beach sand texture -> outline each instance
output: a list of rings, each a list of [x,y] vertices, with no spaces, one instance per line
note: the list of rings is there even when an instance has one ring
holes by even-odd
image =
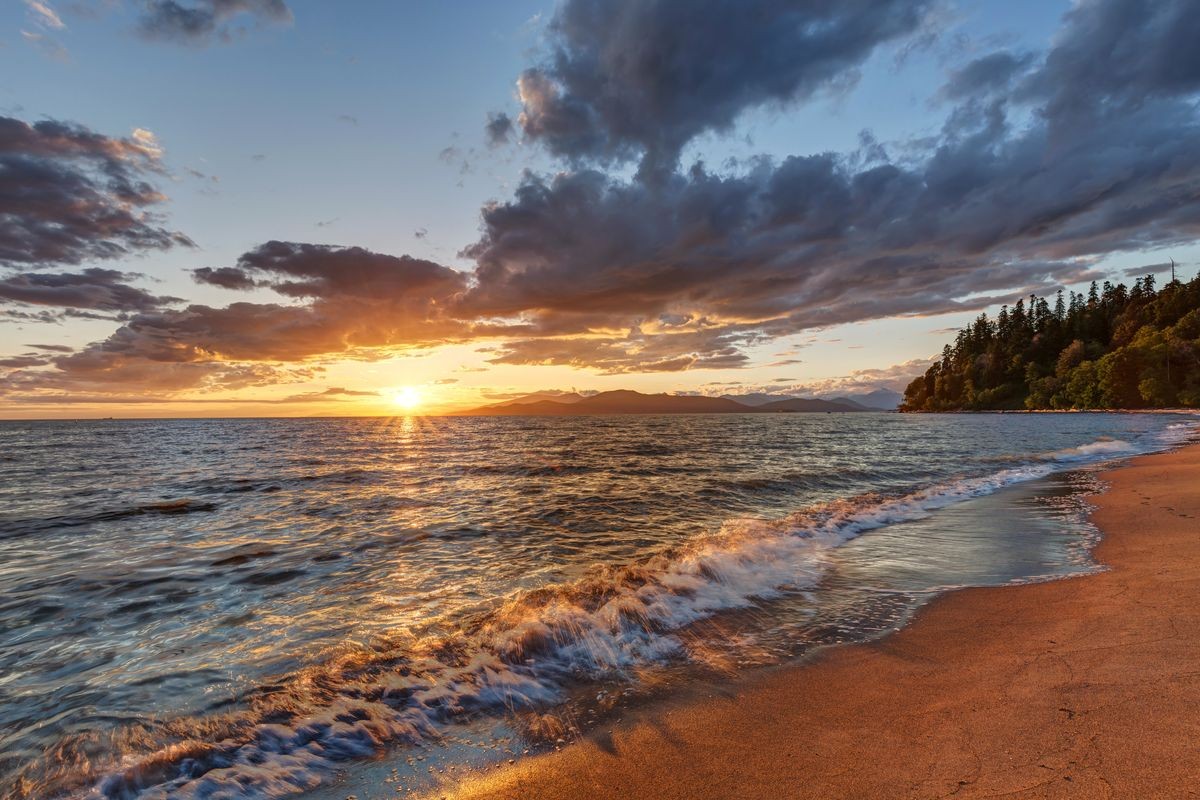
[[[1200,796],[1200,451],[1200,444],[1170,453],[1141,457],[1102,475],[1112,488],[1096,498],[1093,519],[1105,535],[1094,556],[1110,570],[1085,577],[1017,587],[973,589],[946,594],[925,608],[908,628],[877,643],[831,649],[809,664],[775,670],[721,691],[647,708],[558,752],[533,757],[437,791],[433,796],[457,798],[1102,798],[1183,798]]]

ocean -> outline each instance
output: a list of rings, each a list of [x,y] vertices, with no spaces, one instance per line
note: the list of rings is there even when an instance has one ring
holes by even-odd
[[[1097,570],[1089,552],[1098,534],[1085,520],[1097,464],[1178,444],[1198,432],[1193,417],[1143,414],[915,415],[867,413],[592,417],[260,419],[0,422],[0,798],[277,798],[363,786],[361,776],[416,790],[456,770],[556,747],[629,709],[696,681],[718,681],[896,630],[927,600],[951,588],[1045,580]]]

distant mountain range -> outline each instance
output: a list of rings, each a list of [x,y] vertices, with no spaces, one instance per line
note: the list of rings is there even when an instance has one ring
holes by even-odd
[[[874,410],[880,410],[895,411],[903,400],[903,394],[898,391],[882,388],[870,392],[847,395],[842,399],[847,399]]]
[[[765,413],[848,413],[894,409],[900,395],[885,390],[829,400],[765,394],[731,395],[720,397],[695,395],[645,394],[629,390],[614,390],[586,396],[575,393],[540,392],[454,414],[461,416],[510,416],[644,414]],[[890,401],[892,393],[896,395],[895,403],[888,407],[868,405],[864,400],[877,403]]]
[[[831,402],[858,407],[862,409],[892,411],[897,409],[904,396],[899,392],[887,389],[878,389],[870,392],[820,398]],[[724,395],[724,397],[745,405],[759,406],[784,400],[797,399],[794,395],[785,395],[765,393],[752,393],[739,395]]]

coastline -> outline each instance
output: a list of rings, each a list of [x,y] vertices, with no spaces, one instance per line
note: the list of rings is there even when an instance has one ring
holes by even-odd
[[[460,798],[789,797],[1184,797],[1195,793],[1200,771],[1200,718],[1200,672],[1193,657],[1200,644],[1200,477],[1200,444],[1137,458],[1101,473],[1109,488],[1094,499],[1093,521],[1104,534],[1093,555],[1108,570],[1082,577],[1011,587],[965,589],[944,595],[923,608],[906,628],[877,642],[829,649],[807,663],[779,668],[727,687],[701,687],[691,695],[635,712],[613,728],[600,729],[560,751],[539,755],[438,788],[432,796]]]

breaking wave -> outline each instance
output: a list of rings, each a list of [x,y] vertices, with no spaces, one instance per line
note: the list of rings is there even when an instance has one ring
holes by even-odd
[[[62,767],[53,774],[27,774],[18,785],[18,797],[72,796],[110,800],[141,798],[279,798],[314,788],[342,762],[368,757],[389,746],[417,743],[439,735],[446,726],[481,715],[552,707],[580,684],[632,675],[639,667],[690,659],[688,627],[715,615],[813,588],[823,576],[831,549],[870,530],[927,516],[940,508],[1079,465],[1167,446],[1187,437],[1197,426],[1184,422],[1141,447],[1114,438],[1043,454],[1011,468],[962,478],[893,497],[875,492],[816,505],[777,519],[732,519],[715,531],[632,564],[597,566],[579,579],[515,593],[466,621],[455,634],[416,633],[351,647],[245,695],[222,701],[200,715],[141,723],[115,736],[102,751],[126,753],[119,762],[103,764],[86,757],[96,742],[63,742],[53,761]],[[223,566],[271,553],[247,550],[214,562]]]
[[[1041,457],[1046,460],[1060,462],[1074,462],[1085,461],[1099,457],[1114,457],[1134,453],[1138,448],[1126,441],[1105,437],[1094,442],[1076,447],[1059,450],[1045,454]]]

